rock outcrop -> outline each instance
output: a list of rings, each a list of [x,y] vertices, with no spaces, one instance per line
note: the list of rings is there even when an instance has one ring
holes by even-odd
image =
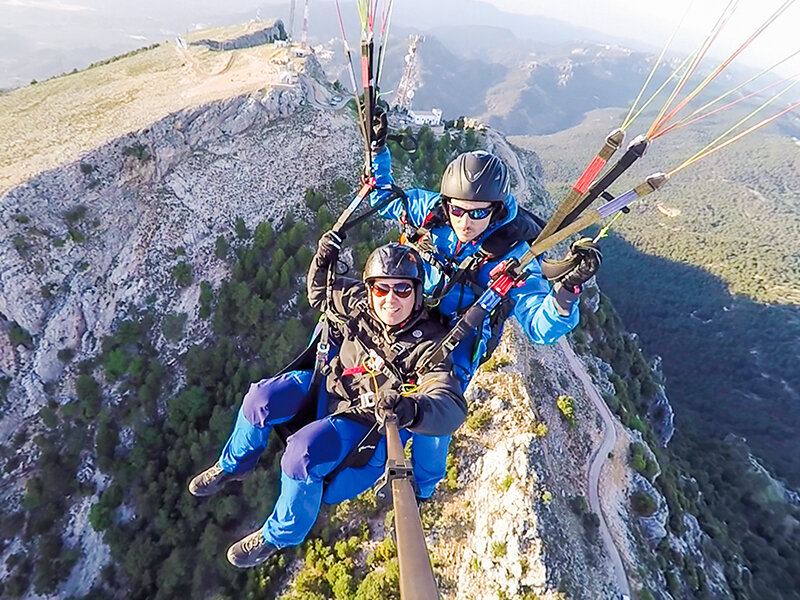
[[[659,385],[658,390],[655,397],[650,405],[647,415],[647,419],[661,446],[666,447],[674,434],[675,430],[674,421],[674,412],[663,385]]]
[[[655,503],[657,508],[653,514],[645,516],[638,516],[637,519],[649,548],[655,548],[667,534],[666,526],[669,515],[669,510],[665,498],[645,477],[635,472],[632,477],[632,484],[631,489],[632,493],[638,493],[645,494],[651,498]]]
[[[252,32],[230,39],[221,40],[203,39],[191,42],[191,45],[205,46],[212,50],[219,51],[249,48],[274,42],[280,40],[286,40],[287,36],[282,20],[277,20],[272,23],[261,27],[256,31]]]

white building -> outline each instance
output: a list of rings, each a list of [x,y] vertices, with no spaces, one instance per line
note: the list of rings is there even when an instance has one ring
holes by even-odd
[[[408,114],[411,119],[413,124],[419,126],[427,125],[433,127],[440,125],[442,122],[442,110],[433,108],[430,112],[420,112],[409,110]]]

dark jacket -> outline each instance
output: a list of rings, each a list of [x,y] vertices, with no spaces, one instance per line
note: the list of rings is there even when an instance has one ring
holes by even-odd
[[[327,310],[328,318],[339,322],[343,338],[338,354],[330,361],[325,383],[329,396],[329,409],[331,413],[347,410],[347,416],[368,424],[375,423],[373,408],[374,398],[366,396],[374,392],[376,383],[379,392],[399,389],[401,384],[416,383],[421,389],[411,395],[417,404],[417,417],[408,430],[425,435],[450,435],[460,426],[466,416],[466,405],[459,382],[452,373],[452,363],[449,359],[433,368],[417,381],[415,370],[417,365],[447,333],[447,329],[424,310],[398,326],[386,328],[369,307],[366,286],[360,281],[344,277],[335,277],[330,292],[331,306],[326,307],[328,266],[319,253],[312,260],[307,280],[309,304],[320,310]],[[386,359],[387,363],[372,375],[360,368],[371,359],[368,349],[376,349],[378,355]]]

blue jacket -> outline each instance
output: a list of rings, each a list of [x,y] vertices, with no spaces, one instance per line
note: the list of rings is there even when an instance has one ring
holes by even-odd
[[[564,289],[558,290],[558,302],[548,282],[542,277],[538,262],[534,261],[529,267],[532,272],[522,287],[511,289],[510,296],[515,304],[512,312],[531,340],[538,344],[552,344],[579,323],[579,313],[575,295]],[[493,232],[516,217],[518,204],[510,193],[504,203],[507,214],[495,222],[474,241],[459,246],[455,233],[448,224],[431,229],[431,238],[441,256],[454,260],[456,266],[466,257],[477,252],[482,242]],[[466,387],[484,355],[491,332],[488,318],[484,323],[480,339],[469,335],[453,353],[456,374]],[[418,228],[441,197],[437,192],[416,188],[406,192],[408,199],[408,220]],[[473,303],[476,297],[470,285],[454,285],[441,300],[438,309],[454,323],[461,311]],[[504,256],[483,264],[477,274],[477,282],[484,289],[488,286],[491,270],[506,258],[522,256],[530,246],[525,242],[520,242]],[[373,169],[377,185],[384,186],[394,183],[391,173],[391,156],[388,148],[373,158]],[[425,291],[430,294],[444,275],[436,266],[426,263]],[[397,199],[377,213],[383,218],[400,219],[404,209],[402,201]],[[374,206],[389,193],[378,191],[370,195],[370,204]]]

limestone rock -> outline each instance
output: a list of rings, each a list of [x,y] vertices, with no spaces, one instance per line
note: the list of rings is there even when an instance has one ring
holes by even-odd
[[[665,498],[645,477],[635,472],[632,477],[631,493],[639,492],[647,494],[656,501],[658,507],[655,513],[649,516],[636,516],[648,545],[652,548],[657,547],[660,542],[667,534],[666,526],[669,515],[669,510]]]
[[[63,363],[57,356],[59,350],[65,349],[78,350],[82,337],[86,330],[86,323],[78,299],[71,298],[48,322],[37,350],[34,365],[35,371],[43,382],[50,383],[57,381],[63,372]]]
[[[10,378],[15,376],[19,365],[19,361],[15,350],[12,345],[8,332],[2,321],[0,321],[0,373]]]
[[[675,430],[674,421],[674,412],[663,386],[659,385],[657,394],[650,406],[647,414],[647,418],[662,447],[666,447],[674,434]]]
[[[692,558],[697,565],[698,569],[705,573],[709,589],[714,597],[729,598],[733,597],[725,576],[723,566],[709,557],[704,549],[704,545],[710,541],[709,537],[701,528],[695,516],[684,512],[683,517],[684,533],[679,537],[670,534],[669,541],[670,547],[673,551]]]
[[[285,31],[283,21],[277,20],[255,31],[229,40],[220,40],[202,39],[191,43],[191,45],[200,45],[205,46],[212,50],[219,51],[240,49],[252,47],[274,42],[277,40],[286,40],[287,36]]]

